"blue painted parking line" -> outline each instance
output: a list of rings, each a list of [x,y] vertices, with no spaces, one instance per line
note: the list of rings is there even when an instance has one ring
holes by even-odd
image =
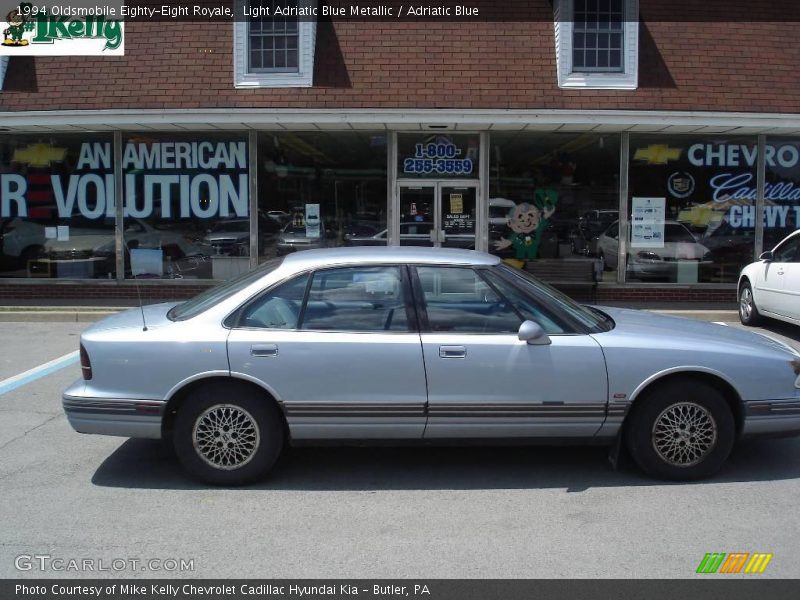
[[[0,382],[0,395],[4,394],[41,378],[79,361],[79,352],[75,351],[65,355],[4,380]]]

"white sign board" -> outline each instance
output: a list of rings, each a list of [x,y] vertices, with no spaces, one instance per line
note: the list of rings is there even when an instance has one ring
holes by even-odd
[[[633,197],[632,202],[631,231],[631,248],[664,248],[664,243],[665,210],[666,198],[659,198]]]

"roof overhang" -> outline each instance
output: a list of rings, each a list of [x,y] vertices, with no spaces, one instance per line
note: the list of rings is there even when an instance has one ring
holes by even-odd
[[[800,114],[710,112],[599,110],[572,111],[568,110],[342,109],[224,109],[154,109],[27,111],[0,112],[0,130],[8,132],[85,132],[123,130],[184,131],[207,130],[259,131],[302,130],[488,131],[644,132],[675,133],[800,135]]]

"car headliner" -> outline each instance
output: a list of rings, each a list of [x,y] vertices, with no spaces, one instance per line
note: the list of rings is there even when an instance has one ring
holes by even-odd
[[[499,264],[501,259],[491,255],[470,250],[445,248],[403,247],[342,247],[310,250],[287,255],[284,260],[284,265],[294,270],[310,269],[338,264],[381,264],[390,263],[479,265],[489,266]]]

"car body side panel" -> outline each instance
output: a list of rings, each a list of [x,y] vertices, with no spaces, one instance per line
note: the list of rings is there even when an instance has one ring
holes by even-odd
[[[226,343],[228,331],[217,324],[206,324],[200,321],[170,322],[165,315],[171,304],[163,304],[144,307],[147,330],[143,331],[141,310],[137,308],[115,315],[97,323],[82,334],[81,341],[90,357],[94,377],[86,383],[84,395],[95,398],[128,398],[140,400],[166,401],[175,390],[179,383],[207,373],[229,373]]]
[[[420,342],[418,333],[354,333],[253,329],[235,329],[230,332],[228,346],[232,371],[262,382],[270,389],[283,408],[293,439],[401,438],[420,439],[425,425],[426,385]]]
[[[768,260],[759,260],[749,264],[743,268],[739,278],[739,290],[743,279],[749,280],[753,291],[753,299],[758,310],[762,315],[800,325],[800,262],[784,262]],[[773,251],[777,251],[787,243],[793,243],[792,237],[800,236],[800,229],[789,235],[776,246]]]
[[[800,262],[784,262],[779,264],[779,271],[783,273],[780,276],[782,280],[777,302],[774,311],[783,317],[792,318],[800,318]]]
[[[799,396],[793,385],[794,376],[791,367],[791,360],[798,358],[782,344],[765,336],[720,325],[653,314],[648,312],[609,308],[601,308],[617,320],[617,327],[606,333],[592,334],[604,348],[609,377],[609,420],[600,435],[612,435],[621,422],[630,405],[648,384],[670,374],[699,372],[717,377],[731,386],[743,403],[745,411],[749,402],[785,399],[790,400]],[[670,328],[675,335],[669,335]]]
[[[425,438],[470,437],[492,438],[513,437],[593,437],[605,418],[608,395],[606,368],[601,347],[589,335],[571,335],[551,336],[551,345],[530,345],[509,334],[497,335],[438,333],[422,333],[428,381],[429,415]],[[464,348],[464,358],[442,357],[443,348]]]
[[[784,278],[782,269],[780,269],[780,264],[771,262],[763,262],[758,269],[754,269],[757,278],[753,283],[755,288],[754,293],[756,298],[757,306],[763,307],[765,311],[781,313],[778,309],[780,302]]]

